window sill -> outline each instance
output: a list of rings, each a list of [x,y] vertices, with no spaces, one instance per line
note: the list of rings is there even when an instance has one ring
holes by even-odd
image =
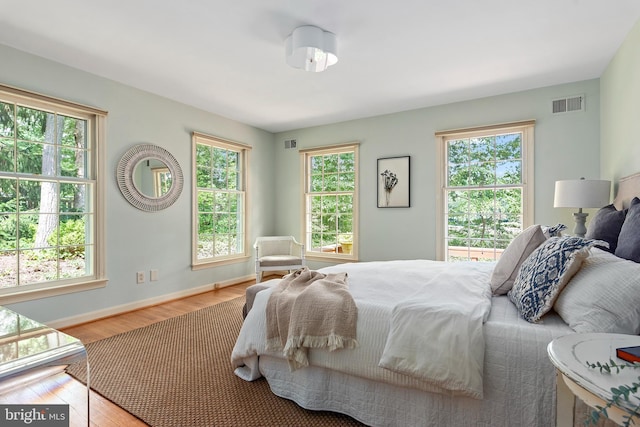
[[[191,267],[193,271],[205,269],[219,266],[239,263],[246,262],[251,258],[245,255],[236,257],[220,259],[220,260],[202,262],[198,263],[193,263]]]
[[[326,262],[336,262],[341,263],[354,262],[358,262],[358,258],[353,255],[347,255],[325,254],[321,255],[317,253],[313,252],[309,253],[309,252],[305,254],[306,261],[307,260]]]
[[[52,285],[41,285],[25,286],[24,288],[12,289],[5,289],[0,295],[0,305],[5,305],[44,298],[72,293],[106,287],[108,279],[104,278],[89,281],[63,284],[51,286]]]

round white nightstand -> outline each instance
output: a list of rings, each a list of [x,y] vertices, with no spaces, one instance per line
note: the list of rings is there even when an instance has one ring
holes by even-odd
[[[616,357],[616,348],[634,346],[640,346],[640,336],[617,334],[591,333],[589,334],[573,334],[564,336],[554,340],[548,345],[548,354],[551,361],[558,370],[557,386],[557,426],[573,426],[573,412],[574,396],[580,397],[586,404],[593,407],[606,405],[606,401],[612,398],[611,388],[638,381],[640,374],[640,369],[625,369],[617,373],[601,373],[599,369],[593,369],[587,366],[587,362],[591,363],[615,361],[620,364],[625,362]],[[640,399],[636,396],[632,396],[629,402],[624,402],[621,408],[614,407],[607,410],[610,419],[621,425],[624,415],[629,414],[623,409],[631,409],[640,403]]]

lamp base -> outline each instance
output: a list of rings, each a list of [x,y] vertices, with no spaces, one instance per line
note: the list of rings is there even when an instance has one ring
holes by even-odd
[[[588,216],[588,213],[584,213],[580,211],[580,212],[573,213],[574,219],[576,224],[574,229],[574,233],[577,237],[581,237],[584,238],[587,230],[585,225],[586,221],[586,217]]]

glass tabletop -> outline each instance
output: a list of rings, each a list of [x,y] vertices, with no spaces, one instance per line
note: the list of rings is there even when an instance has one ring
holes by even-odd
[[[80,340],[6,308],[0,306],[0,404],[24,405],[46,403],[50,405],[75,406],[68,409],[69,416],[65,425],[87,425],[89,420],[89,393],[88,378],[82,397],[74,401],[78,405],[69,405],[64,398],[53,397],[44,399],[39,397],[25,401],[17,391],[26,388],[35,383],[44,383],[48,378],[63,372],[68,365],[76,363],[86,363],[88,372],[87,354],[84,346]]]
[[[79,340],[5,308],[0,306],[0,382],[21,372],[39,367],[49,366],[53,363],[57,365],[73,363],[79,358],[86,357],[84,346]]]

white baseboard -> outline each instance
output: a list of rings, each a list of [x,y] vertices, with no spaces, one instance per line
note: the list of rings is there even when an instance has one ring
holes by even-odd
[[[50,327],[56,329],[60,329],[93,321],[123,313],[136,310],[174,300],[221,288],[238,284],[255,279],[254,274],[241,277],[212,283],[186,290],[180,291],[151,298],[120,305],[52,321],[45,323]]]
[[[255,279],[257,277],[256,276],[252,274],[253,275],[248,275],[227,280],[223,281],[215,282],[214,285],[214,289],[217,289],[242,283],[250,281]]]

